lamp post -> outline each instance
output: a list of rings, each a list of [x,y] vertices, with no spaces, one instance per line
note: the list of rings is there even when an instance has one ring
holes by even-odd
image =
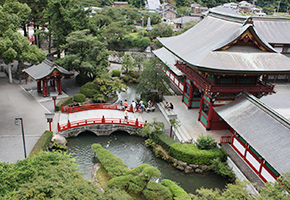
[[[56,92],[51,92],[50,95],[52,98],[54,102],[54,111],[56,111],[56,100],[58,96],[58,93]]]
[[[21,118],[15,118],[15,122],[14,120],[16,126],[18,126],[21,120],[22,137],[23,141],[24,154],[24,157],[27,158],[26,150],[25,139],[24,130],[23,123],[23,119]]]
[[[172,129],[173,127],[171,122],[173,121],[171,120],[176,120],[177,119],[177,115],[175,114],[173,115],[168,115],[168,117],[170,121],[170,137],[172,137]]]
[[[49,131],[51,131],[51,123],[53,122],[53,118],[55,113],[45,113],[45,118],[46,116],[47,121],[49,124]]]

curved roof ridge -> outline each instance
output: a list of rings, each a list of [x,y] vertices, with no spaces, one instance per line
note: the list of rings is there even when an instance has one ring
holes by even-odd
[[[228,21],[235,22],[243,24],[247,22],[249,17],[236,15],[232,15],[227,13],[224,13],[212,10],[213,9],[210,9],[208,15],[209,16],[210,16],[221,19]]]

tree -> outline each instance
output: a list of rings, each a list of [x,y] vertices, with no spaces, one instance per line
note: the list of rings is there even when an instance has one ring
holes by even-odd
[[[134,60],[134,66],[138,68],[140,73],[141,69],[141,68],[144,61],[144,56],[138,54],[138,56],[137,54]]]
[[[165,84],[170,82],[167,76],[163,73],[162,69],[162,65],[164,65],[156,58],[144,62],[143,66],[143,70],[140,75],[139,79],[139,83],[137,87],[137,91],[143,95],[150,94],[151,89],[158,89],[158,91],[163,93],[167,90]]]
[[[79,73],[79,77],[80,83],[84,84],[88,80],[92,80],[96,77],[100,77],[108,73],[107,67],[108,65],[108,60],[109,52],[106,47],[106,43],[99,38],[89,33],[89,30],[85,29],[85,30],[76,31],[71,33],[66,39],[67,44],[61,46],[61,50],[65,50],[66,54],[64,58],[57,60],[56,62],[64,67],[69,70],[75,70]]]
[[[134,61],[130,54],[126,53],[125,54],[122,59],[121,62],[122,67],[121,69],[126,72],[124,73],[127,74],[130,72],[128,71],[134,69]]]
[[[20,66],[19,70],[21,70],[23,62],[31,62],[38,63],[43,61],[47,55],[43,52],[34,45],[30,45],[30,43],[28,39],[20,34],[17,30],[21,25],[30,12],[30,8],[26,4],[22,4],[18,2],[14,1],[8,1],[6,4],[5,2],[1,8],[0,6],[0,56],[4,61],[7,65],[15,60],[19,61]]]
[[[44,11],[43,10],[44,15],[43,17],[46,22],[49,22],[48,27],[49,31],[53,34],[53,44],[56,49],[58,53],[58,57],[60,57],[60,47],[66,43],[66,38],[71,32],[84,29],[87,25],[88,19],[87,12],[89,11],[84,11],[84,8],[72,0],[51,0],[48,4]]]
[[[156,25],[155,25],[150,33],[150,35],[152,38],[161,37],[168,37],[172,36],[174,32],[173,31],[173,27],[170,25],[166,23],[161,23]]]

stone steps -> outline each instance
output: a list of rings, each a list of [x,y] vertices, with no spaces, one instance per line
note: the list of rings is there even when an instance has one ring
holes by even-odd
[[[194,141],[193,139],[187,131],[179,119],[180,125],[180,126],[175,129],[174,127],[173,130],[175,134],[177,140],[182,143],[192,143]],[[162,113],[166,120],[170,123],[170,121],[168,115],[176,115],[176,112],[175,114],[174,109],[169,111],[168,109],[165,109],[165,103],[164,101],[157,104],[161,113]],[[178,119],[178,116],[177,117]]]

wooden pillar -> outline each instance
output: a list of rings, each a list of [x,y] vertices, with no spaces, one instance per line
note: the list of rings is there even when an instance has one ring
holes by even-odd
[[[25,82],[27,85],[27,73],[23,73],[25,74]]]
[[[62,94],[61,80],[61,77],[58,77],[57,80],[57,88],[58,94]]]
[[[41,80],[38,80],[37,83],[37,92],[40,93],[41,93]]]
[[[186,84],[188,84],[186,81],[186,76],[184,79],[184,85],[182,93],[183,93],[182,98],[182,102],[184,102],[184,98],[185,94]]]
[[[43,96],[48,96],[48,83],[46,79],[44,79],[43,82]]]
[[[211,128],[211,123],[214,110],[213,109],[213,103],[209,103],[209,110],[208,114],[207,123],[206,130],[210,130]]]
[[[198,117],[198,121],[200,121],[201,117],[202,110],[204,98],[203,100],[204,93],[203,95],[202,93],[200,101],[199,113]]]
[[[192,83],[190,86],[189,102],[188,108],[191,108],[192,106],[193,90],[194,85]]]

